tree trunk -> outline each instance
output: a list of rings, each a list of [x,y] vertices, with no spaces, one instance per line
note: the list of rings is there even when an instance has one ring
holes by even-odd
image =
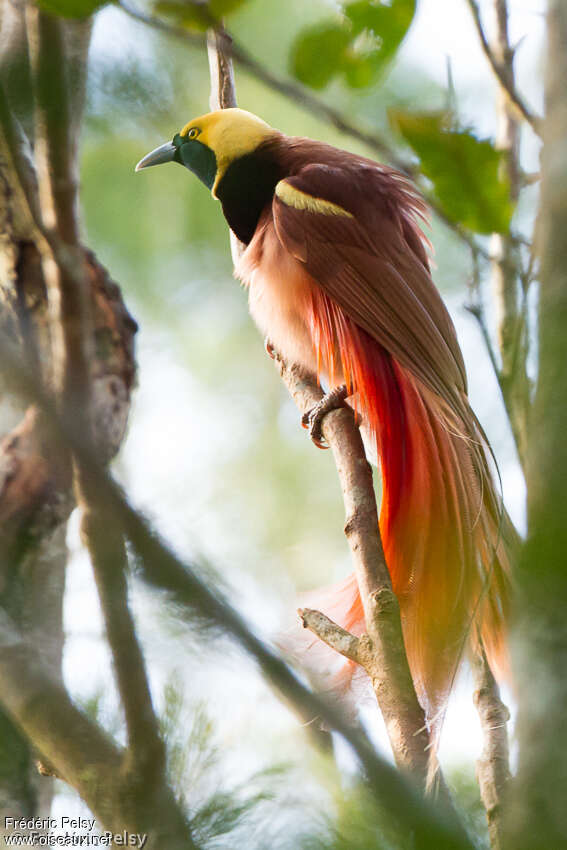
[[[567,846],[567,713],[567,567],[567,237],[567,86],[567,4],[562,0],[550,0],[548,16],[548,64],[546,78],[546,113],[540,229],[541,280],[539,342],[540,361],[537,393],[529,429],[528,464],[528,516],[529,532],[520,569],[520,599],[515,639],[519,707],[518,732],[521,750],[514,800],[509,815],[509,847],[515,850],[556,850]]]

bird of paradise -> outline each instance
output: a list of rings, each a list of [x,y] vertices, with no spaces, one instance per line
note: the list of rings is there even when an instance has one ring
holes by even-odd
[[[235,270],[248,291],[250,312],[262,332],[286,361],[299,363],[325,381],[335,398],[345,396],[357,411],[380,464],[383,491],[379,522],[388,569],[400,604],[405,645],[414,682],[428,717],[433,723],[445,704],[465,644],[480,641],[495,672],[504,665],[509,585],[508,539],[513,536],[490,467],[491,447],[468,401],[465,366],[451,318],[431,277],[422,224],[427,207],[408,178],[390,167],[307,138],[289,137],[240,108],[208,113],[189,122],[172,140],[143,157],[136,169],[172,161],[191,169],[221,203],[227,223],[245,247]],[[364,616],[357,583],[352,576],[334,590],[333,616],[344,628],[361,633]],[[316,414],[309,419],[314,440],[321,444],[320,419]]]

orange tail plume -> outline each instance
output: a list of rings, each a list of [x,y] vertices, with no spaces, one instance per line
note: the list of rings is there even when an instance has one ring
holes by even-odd
[[[492,667],[500,671],[505,663],[504,627],[506,616],[509,567],[504,539],[507,523],[489,466],[489,445],[463,392],[453,408],[425,386],[354,322],[320,290],[311,297],[310,328],[317,352],[319,368],[328,375],[331,386],[344,380],[352,394],[352,401],[375,440],[383,482],[380,529],[394,591],[399,599],[407,654],[416,688],[433,728],[444,706],[466,643],[481,638]],[[363,624],[353,621],[353,611],[363,617],[355,583],[347,581],[328,611],[344,626],[359,632]]]

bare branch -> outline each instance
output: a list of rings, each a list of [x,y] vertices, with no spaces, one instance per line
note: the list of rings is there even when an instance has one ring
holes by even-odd
[[[379,530],[378,517],[371,469],[366,458],[362,441],[351,410],[343,408],[330,412],[323,420],[323,435],[333,452],[342,488],[346,515],[345,529],[364,608],[368,638],[358,646],[358,661],[370,676],[385,723],[396,762],[425,787],[430,765],[430,744],[425,715],[416,695],[405,651],[399,609],[385,561]],[[288,366],[276,356],[276,367],[301,413],[307,413],[324,395],[314,377],[306,374],[298,366]]]
[[[360,663],[360,653],[359,649],[360,639],[337,624],[321,612],[311,609],[298,609],[298,614],[303,626],[311,631],[333,649],[350,660]]]
[[[530,110],[516,88],[513,77],[511,79],[508,71],[513,59],[513,51],[509,51],[509,59],[505,61],[494,52],[485,33],[477,0],[467,0],[468,5],[476,27],[481,45],[492,69],[510,104],[531,127],[538,136],[542,136],[542,119]]]
[[[210,29],[207,33],[207,44],[211,84],[210,105],[211,110],[232,108],[237,106],[236,91],[232,61],[232,39],[225,31]]]
[[[510,778],[508,738],[506,725],[511,716],[507,708],[502,702],[499,690],[481,645],[479,651],[473,655],[472,664],[475,685],[474,702],[480,718],[484,741],[482,754],[477,763],[477,775],[482,801],[486,812],[491,846],[492,850],[501,850],[504,846],[503,834],[504,824],[504,803]]]
[[[525,471],[530,388],[527,369],[529,339],[526,328],[525,299],[520,292],[520,283],[525,277],[520,249],[521,238],[512,233],[496,233],[492,235],[490,252],[491,280],[497,313],[499,358],[497,358],[487,325],[480,295],[480,283],[478,269],[478,255],[472,247],[475,303],[467,308],[477,320],[500,387],[520,461]],[[496,144],[503,153],[502,169],[510,185],[511,200],[515,203],[523,186],[519,155],[520,131],[520,116],[510,100],[509,92],[515,88],[514,55],[509,41],[507,0],[494,0],[496,30],[493,45],[489,44],[483,28],[476,0],[468,0],[485,52],[489,58],[499,68],[497,110],[498,122]]]
[[[478,254],[473,250],[471,251],[472,269],[472,276],[469,282],[468,287],[470,296],[469,303],[465,304],[465,309],[477,320],[491,363],[494,373],[500,386],[501,384],[501,370],[487,324],[482,300],[481,285],[481,275]]]

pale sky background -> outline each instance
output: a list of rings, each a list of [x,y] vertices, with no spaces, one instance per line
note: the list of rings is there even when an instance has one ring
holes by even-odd
[[[135,503],[146,509],[168,541],[186,553],[186,497],[181,504],[175,493],[184,491],[189,480],[199,482],[193,509],[198,514],[200,498],[205,504],[208,485],[218,463],[233,450],[226,440],[222,424],[222,400],[210,395],[196,408],[192,398],[198,387],[168,341],[167,330],[142,329],[138,341],[139,383],[128,434],[119,466]],[[232,770],[235,776],[270,759],[268,740],[278,740],[293,758],[299,754],[296,719],[273,697],[247,661],[235,650],[226,653],[221,666],[207,657],[196,665],[192,648],[190,689],[205,694],[217,726],[217,736],[225,752],[232,752]],[[493,133],[492,78],[478,44],[464,0],[421,0],[417,17],[402,50],[403,56],[444,85],[449,56],[461,115],[488,136]],[[103,709],[111,718],[114,704],[109,655],[102,637],[102,624],[88,562],[79,545],[76,515],[68,533],[73,555],[69,572],[65,617],[68,640],[65,655],[65,676],[76,695],[86,697],[97,687],[103,689]],[[449,303],[468,366],[472,404],[498,448],[506,502],[515,522],[522,528],[525,522],[523,482],[501,408],[500,397],[475,325],[462,308],[463,296],[451,296]],[[215,536],[211,551],[217,556],[216,566],[229,564],[225,579],[237,589],[236,604],[266,637],[294,608],[293,588],[276,578],[270,599],[252,576],[237,568],[239,544],[235,528],[219,534],[213,523],[209,532]],[[172,673],[182,679],[187,641],[182,627],[157,628],[158,608],[150,595],[138,589],[134,597],[158,703],[162,685]],[[544,0],[511,0],[512,38],[522,42],[517,58],[518,80],[526,97],[536,109],[541,110],[541,64]],[[447,717],[441,753],[446,763],[459,763],[479,757],[480,731],[469,688],[458,688]],[[131,22],[112,6],[97,15],[92,50],[119,54],[125,50],[144,56],[149,49]],[[248,412],[234,409],[233,422],[238,438],[247,439]],[[283,411],[283,427],[298,430],[298,439],[304,439],[292,402]],[[523,151],[527,170],[537,170],[537,145],[527,137]],[[364,712],[380,744],[384,745],[384,734],[376,712]],[[69,800],[61,794],[56,804],[61,814],[69,814]],[[182,444],[201,446],[198,453],[178,451]],[[490,2],[480,2],[490,30]],[[202,520],[205,532],[209,521],[205,515]],[[218,687],[222,669],[223,685]]]

